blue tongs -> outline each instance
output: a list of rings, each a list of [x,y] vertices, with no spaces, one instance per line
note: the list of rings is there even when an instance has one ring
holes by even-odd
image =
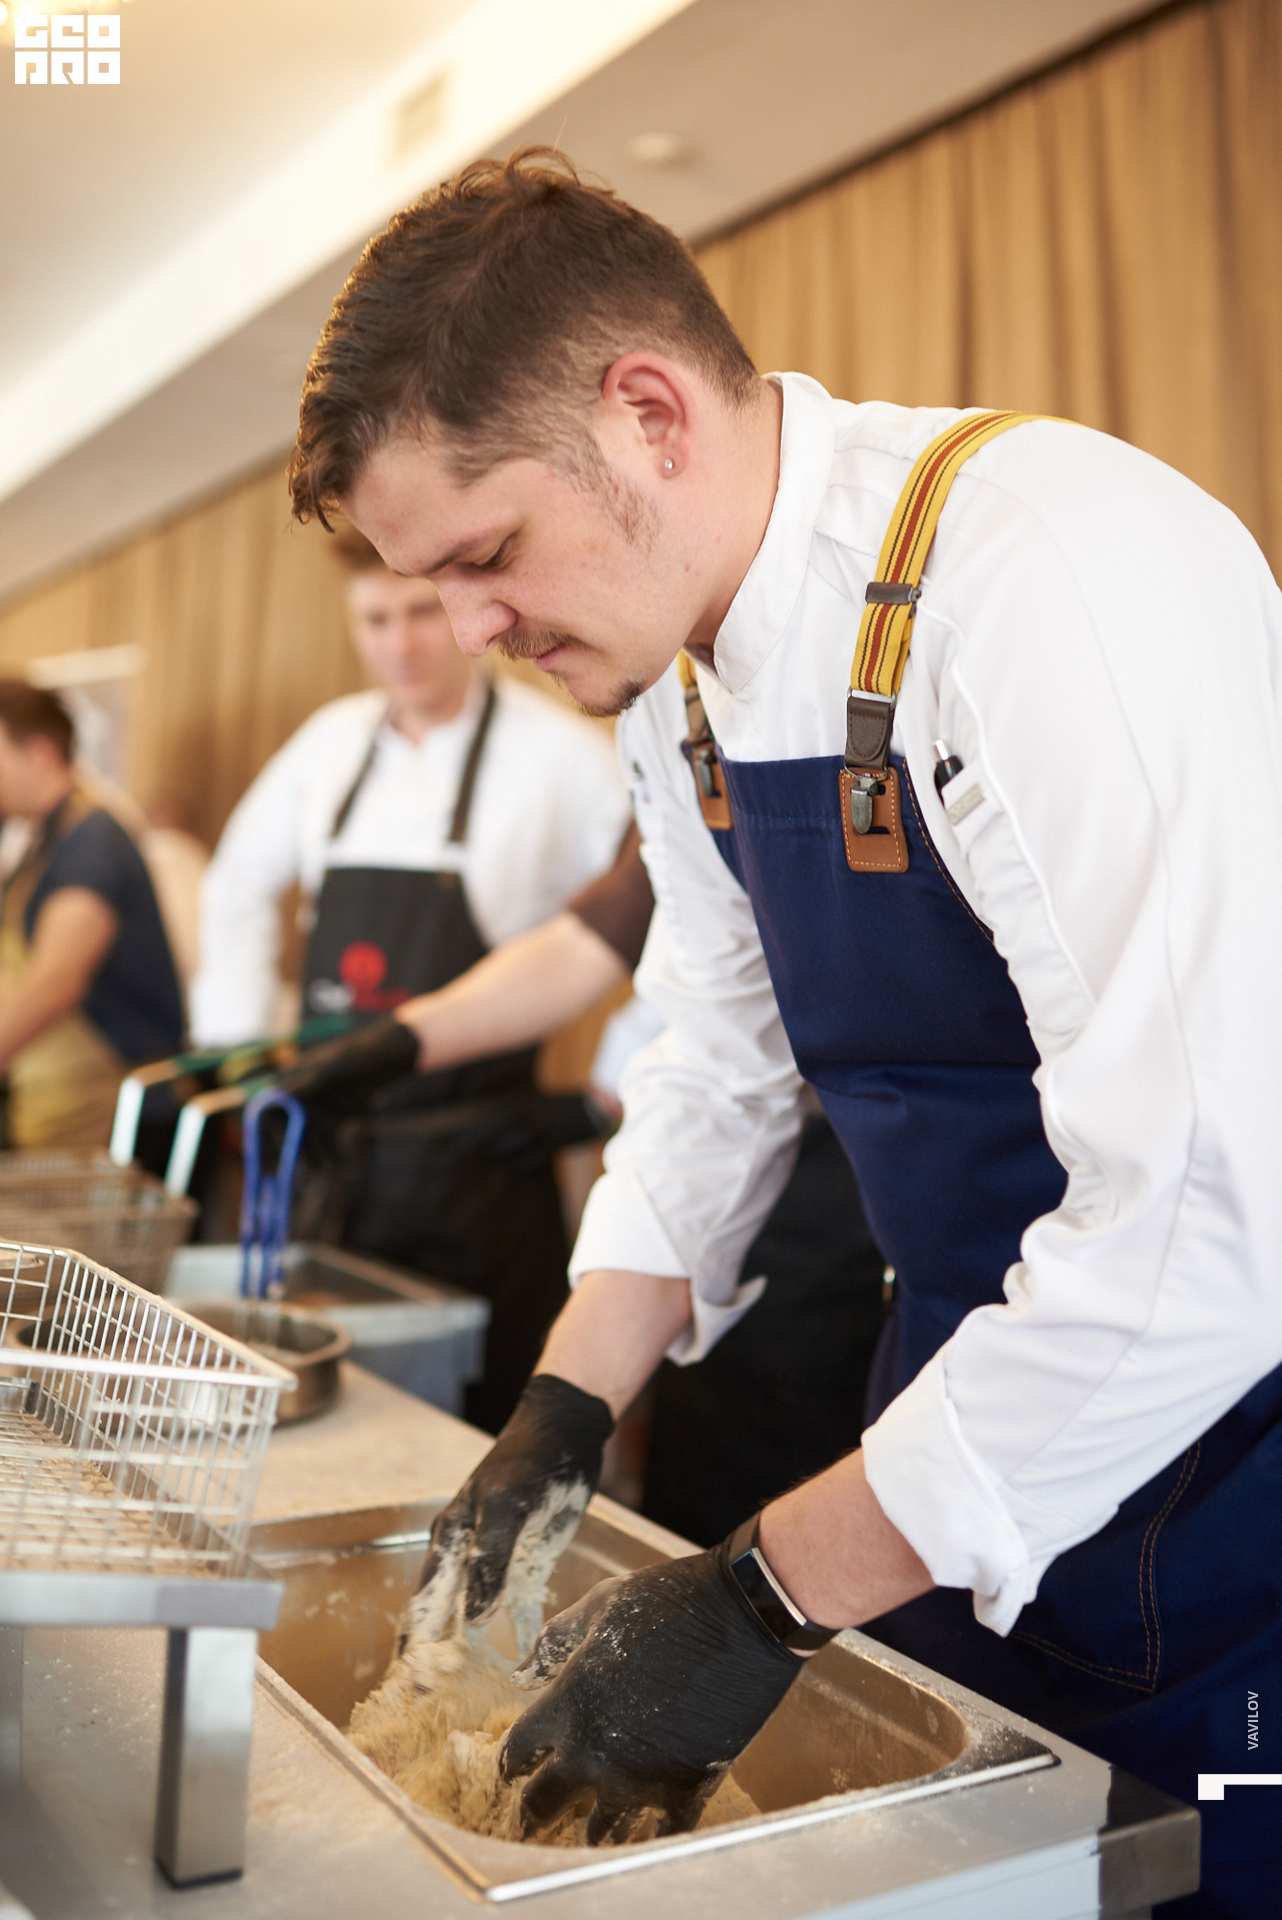
[[[243,1122],[244,1186],[240,1217],[239,1241],[241,1258],[240,1293],[245,1298],[279,1300],[284,1288],[283,1266],[288,1239],[293,1179],[306,1121],[305,1109],[296,1098],[271,1086],[255,1094],[245,1107]],[[263,1114],[274,1107],[286,1114],[285,1134],[275,1173],[262,1172],[261,1121]]]

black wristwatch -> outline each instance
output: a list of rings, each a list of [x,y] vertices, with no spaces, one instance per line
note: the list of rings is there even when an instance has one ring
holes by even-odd
[[[760,1514],[741,1525],[730,1538],[728,1548],[728,1568],[744,1596],[765,1627],[778,1642],[800,1657],[809,1658],[834,1638],[839,1629],[828,1629],[808,1620],[787,1594],[767,1563],[758,1543]]]

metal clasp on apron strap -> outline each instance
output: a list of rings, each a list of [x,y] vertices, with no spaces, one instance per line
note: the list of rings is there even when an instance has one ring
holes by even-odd
[[[903,832],[897,771],[888,764],[896,698],[851,692],[847,702],[847,737],[843,768],[839,776],[843,838],[849,867],[856,871],[906,871],[908,864],[907,843]]]
[[[854,658],[847,707],[847,743],[839,783],[839,803],[847,862],[852,871],[906,872],[909,854],[902,824],[898,771],[889,764],[895,705],[911,641],[913,621],[922,590],[920,582],[944,503],[961,464],[982,446],[1010,428],[1040,416],[1013,412],[984,412],[964,416],[934,439],[918,458],[903,489],[882,546],[874,579],[868,585]]]
[[[693,664],[683,649],[678,656],[678,667],[687,709],[688,733],[687,745],[702,816],[709,829],[728,830],[733,826],[733,816],[715,741],[702,701]]]

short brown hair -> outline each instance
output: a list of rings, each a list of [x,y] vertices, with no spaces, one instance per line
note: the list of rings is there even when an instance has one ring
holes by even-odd
[[[307,370],[289,478],[295,516],[322,519],[347,495],[370,456],[396,433],[440,435],[453,475],[465,485],[507,458],[530,457],[552,461],[578,477],[596,465],[586,418],[610,366],[625,352],[648,346],[683,356],[735,403],[745,404],[755,384],[754,366],[686,246],[669,230],[602,187],[584,182],[570,162],[549,149],[531,148],[506,161],[479,161],[401,213],[368,245],[335,303]]]
[[[0,722],[14,742],[20,744],[33,737],[42,737],[51,741],[65,762],[70,762],[74,741],[74,724],[68,711],[56,694],[18,679],[0,679]]]

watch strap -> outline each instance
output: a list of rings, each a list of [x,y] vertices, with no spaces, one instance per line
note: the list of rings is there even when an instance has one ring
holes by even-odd
[[[758,1538],[760,1514],[745,1522],[730,1536],[727,1553],[728,1570],[747,1602],[772,1637],[799,1657],[809,1658],[834,1638],[839,1629],[829,1629],[810,1621],[791,1599],[769,1566],[760,1547]]]

